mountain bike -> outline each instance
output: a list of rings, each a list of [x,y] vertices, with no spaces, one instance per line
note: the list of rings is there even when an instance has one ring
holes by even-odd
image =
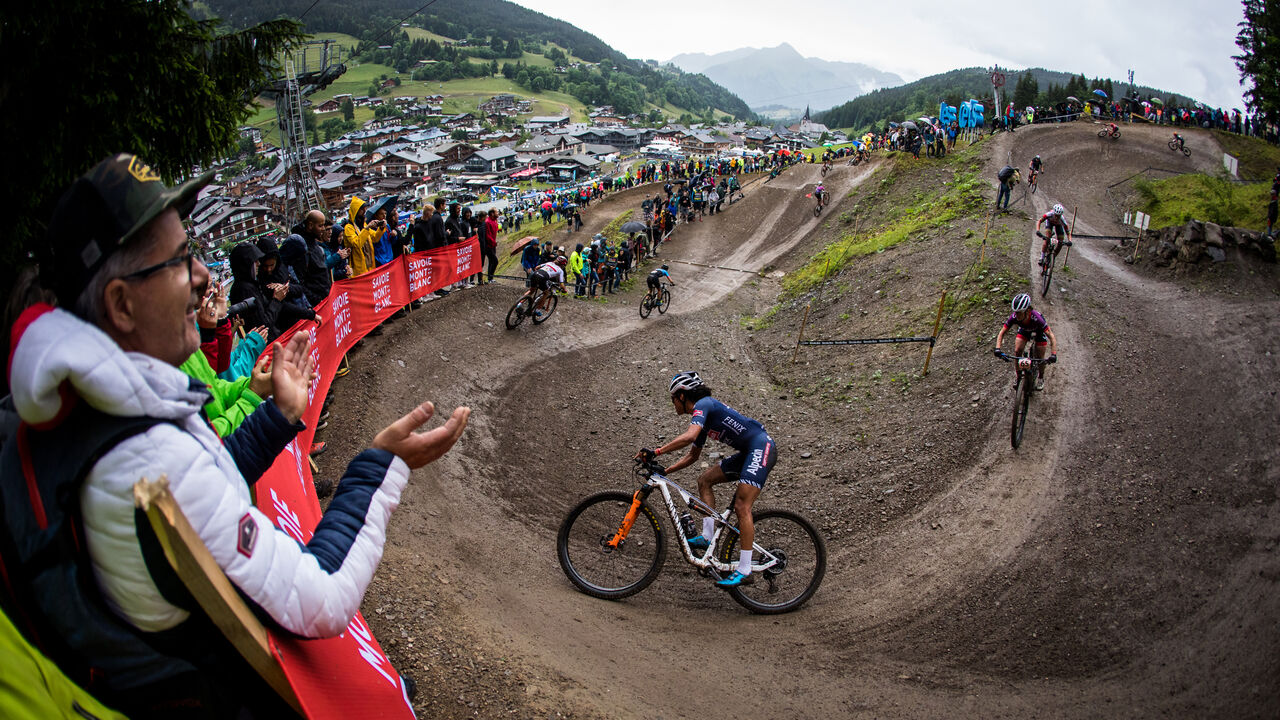
[[[826,193],[821,194],[816,194],[816,203],[813,212],[814,216],[818,218],[826,204]]]
[[[661,464],[636,459],[634,472],[643,480],[636,491],[604,491],[585,498],[566,515],[557,537],[557,557],[568,578],[580,591],[597,598],[615,600],[637,594],[656,580],[665,560],[667,539],[661,520],[645,501],[656,490],[660,491],[684,559],[704,576],[718,579],[735,571],[738,560],[738,528],[728,520],[734,506],[733,498],[721,513],[664,476]],[[754,555],[749,581],[727,590],[734,600],[756,614],[779,614],[797,609],[813,596],[825,575],[826,543],[811,523],[798,513],[780,509],[753,510],[755,532]],[[690,510],[714,519],[716,530],[709,546],[696,556],[687,541],[698,534]],[[674,500],[673,494],[686,505],[683,519]]]
[[[505,323],[508,330],[514,329],[520,325],[526,317],[531,317],[534,324],[540,324],[546,321],[554,312],[558,304],[558,294],[552,290],[541,290],[526,292],[509,310],[506,316]],[[546,309],[538,312],[534,311],[543,297],[549,295],[549,299]]]
[[[1185,143],[1174,140],[1169,140],[1168,145],[1169,149],[1175,152],[1181,151],[1186,157],[1191,157],[1191,152],[1189,148],[1185,146]]]
[[[1106,138],[1110,137],[1110,139],[1115,140],[1119,139],[1121,133],[1118,127],[1113,129],[1110,127],[1105,127],[1098,131],[1098,137],[1102,138]]]
[[[1043,254],[1040,265],[1041,289],[1042,298],[1047,296],[1047,292],[1051,284],[1051,280],[1057,255],[1065,245],[1068,249],[1073,243],[1069,240],[1056,241],[1037,230],[1036,235],[1042,239],[1048,241],[1050,248],[1048,252]]]
[[[1035,194],[1038,188],[1038,178],[1040,174],[1040,171],[1034,169],[1029,171],[1028,188],[1031,194]]]
[[[639,310],[641,318],[647,318],[653,309],[657,308],[660,314],[665,314],[670,304],[670,294],[666,287],[662,287],[656,294],[652,289],[647,292],[640,305]]]
[[[1030,356],[1033,341],[1029,340],[1024,346],[1021,354],[1016,356],[996,350],[996,356],[1004,360],[1015,362],[1016,374],[1010,438],[1012,447],[1017,450],[1022,439],[1032,395],[1035,391],[1035,380],[1038,370],[1042,374],[1044,365],[1055,363],[1055,358],[1035,358]]]

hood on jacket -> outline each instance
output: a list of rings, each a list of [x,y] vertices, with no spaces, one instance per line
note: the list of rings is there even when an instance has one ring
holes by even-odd
[[[62,310],[37,304],[27,309],[14,326],[23,328],[12,352],[9,379],[15,409],[25,422],[34,425],[56,421],[71,409],[68,402],[77,396],[99,411],[121,417],[145,416],[168,420],[178,420],[200,410],[209,398],[204,385],[161,360],[138,353],[127,353],[100,329]],[[63,392],[63,383],[69,383],[72,393]]]
[[[246,282],[251,283],[256,282],[256,275],[254,263],[263,257],[263,252],[255,245],[251,243],[241,243],[232,249],[229,256],[229,265],[234,279],[238,282]]]
[[[307,252],[307,246],[306,242],[301,234],[294,234],[289,236],[281,246],[279,252],[281,260],[286,264],[290,266],[297,266],[305,264],[305,260]]]
[[[262,260],[259,264],[258,281],[263,284],[272,283],[289,283],[289,275],[282,262],[280,250],[275,241],[269,237],[264,237],[256,240],[256,245],[263,254]],[[274,267],[268,270],[266,261],[275,260]]]
[[[367,203],[358,197],[352,197],[348,211],[348,218],[350,222],[354,224],[359,228],[363,229],[365,222],[365,216],[360,216],[360,211]]]

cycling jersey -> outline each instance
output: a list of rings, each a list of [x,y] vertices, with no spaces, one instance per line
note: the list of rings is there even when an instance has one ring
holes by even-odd
[[[564,271],[556,262],[548,262],[538,266],[535,272],[542,274],[548,280],[554,280],[555,282],[563,284],[565,281]]]
[[[777,455],[776,446],[760,423],[739,413],[711,396],[698,401],[694,406],[691,423],[703,428],[694,442],[695,447],[702,448],[708,438],[724,443],[738,451],[733,455],[720,461],[719,466],[727,477],[763,490],[769,472],[776,462]]]
[[[1042,167],[1042,160],[1037,159],[1033,158],[1030,162],[1030,168],[1035,171],[1040,171]]]
[[[1011,313],[1004,323],[1003,328],[1007,330],[1015,325],[1019,326],[1017,334],[1026,337],[1039,336],[1049,329],[1049,326],[1042,314],[1035,310],[1029,310],[1026,322],[1019,322],[1017,318],[1017,313]]]
[[[1061,235],[1066,233],[1067,229],[1066,223],[1062,216],[1058,215],[1052,211],[1048,211],[1042,216],[1037,224],[1037,228],[1041,224],[1045,224],[1047,230],[1051,231],[1055,230]]]
[[[669,272],[660,268],[654,270],[648,274],[646,281],[647,286],[652,289],[658,289],[661,283],[660,282],[663,277],[670,279]]]
[[[704,397],[695,404],[690,423],[703,428],[698,437],[693,443],[695,447],[703,447],[707,439],[717,440],[737,450],[746,450],[756,435],[767,434],[760,423],[739,413],[723,403],[711,397]]]

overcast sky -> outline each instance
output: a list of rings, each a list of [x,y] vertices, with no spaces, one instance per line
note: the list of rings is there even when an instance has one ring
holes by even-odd
[[[959,3],[952,0],[918,0],[875,5],[844,0],[802,0],[794,3],[775,0],[649,0],[634,3],[611,0],[512,0],[518,4],[568,22],[595,35],[630,58],[665,60],[684,52],[716,53],[743,47],[772,47],[786,41],[803,55],[833,61],[860,62],[901,75],[907,81],[961,67],[998,65],[1011,68],[1041,67],[1124,81],[1132,68],[1137,83],[1187,95],[1220,107],[1241,107],[1242,88],[1231,56],[1239,52],[1234,42],[1243,13],[1239,0],[1090,0]]]

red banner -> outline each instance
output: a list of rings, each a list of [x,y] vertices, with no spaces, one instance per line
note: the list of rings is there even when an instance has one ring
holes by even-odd
[[[300,323],[279,339],[282,343],[296,332],[310,332],[317,379],[310,390],[310,404],[303,420],[308,428],[299,434],[256,485],[256,504],[278,527],[303,544],[309,541],[322,515],[307,458],[324,399],[345,353],[361,338],[395,312],[415,300],[477,272],[480,246],[474,236],[468,242],[404,256],[358,277],[334,283],[328,298],[314,308],[324,323]],[[335,638],[308,640],[268,627],[273,647],[309,718],[413,718],[400,678],[359,613],[342,634]]]

